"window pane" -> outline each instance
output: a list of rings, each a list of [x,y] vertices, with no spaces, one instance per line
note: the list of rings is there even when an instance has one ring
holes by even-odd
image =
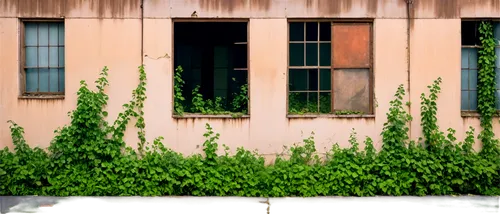
[[[48,28],[48,24],[46,23],[40,23],[38,24],[39,32],[38,30],[39,41],[39,45],[42,46],[47,46],[48,44],[49,33]]]
[[[496,88],[499,89],[500,89],[500,68],[496,68],[495,70],[495,74]]]
[[[59,56],[59,61],[58,59],[59,66],[63,67],[65,64],[65,51],[63,47],[60,47],[59,50],[58,54]]]
[[[335,110],[343,110],[360,111],[364,113],[370,113],[369,98],[370,91],[369,78],[369,69],[341,69],[335,70],[334,85],[334,106]]]
[[[290,44],[289,47],[289,60],[290,66],[304,66],[304,44]]]
[[[499,110],[500,110],[500,90],[497,90],[496,93],[496,99],[497,97],[496,102],[496,109]]]
[[[247,45],[245,44],[238,44],[233,46],[233,56],[234,68],[247,68]]]
[[[464,110],[471,110],[469,104],[469,91],[461,91],[461,109]]]
[[[307,80],[308,74],[307,70],[303,69],[290,69],[289,72],[289,90],[292,91],[302,91],[307,90],[307,85],[308,81]]]
[[[307,22],[306,25],[306,40],[309,41],[318,41],[318,23],[316,22]]]
[[[477,88],[478,75],[477,70],[469,70],[469,81],[470,79],[469,86],[469,90],[476,90]]]
[[[38,50],[38,62],[40,67],[48,67],[48,58],[49,54],[48,51],[48,47],[39,47]]]
[[[331,44],[329,43],[321,43],[320,46],[320,66],[330,66],[331,64]]]
[[[318,93],[316,92],[312,92],[314,93],[308,93],[308,99],[307,108],[307,112],[316,113],[317,113],[319,109],[318,108]]]
[[[290,30],[289,35],[290,41],[304,41],[304,23],[302,22],[290,22]]]
[[[58,44],[58,23],[50,23],[49,26],[49,45],[54,46]]]
[[[248,82],[247,80],[248,78],[248,72],[245,70],[234,70],[229,74],[230,76],[229,87],[230,93],[228,93],[232,96],[234,93],[239,94],[241,93],[241,86],[242,86]]]
[[[38,62],[38,52],[36,47],[27,47],[26,50],[26,66],[30,67],[34,67],[38,66],[37,62]]]
[[[26,69],[26,92],[37,92],[38,86],[38,69]]]
[[[309,82],[308,86],[308,90],[318,90],[318,70],[316,69],[309,69],[308,72],[308,82]]]
[[[58,80],[59,82],[58,84],[59,92],[64,92],[65,88],[65,70],[62,68],[57,70],[59,70],[59,76]]]
[[[469,48],[462,48],[461,55],[461,67],[464,68],[469,68],[468,61],[469,54],[470,50]]]
[[[36,46],[38,42],[37,31],[37,25],[34,23],[25,23],[25,45],[30,46]]]
[[[474,68],[475,70],[478,66],[477,67],[478,61],[478,49],[474,48],[475,49],[470,49],[469,54],[469,68]]]
[[[307,101],[308,101],[307,97],[307,93],[292,92],[290,93],[289,94],[289,112],[297,114],[298,113],[303,113],[307,112]]]
[[[495,53],[497,57],[496,62],[496,64],[495,62],[497,68],[500,68],[500,48],[495,48]]]
[[[320,113],[331,113],[331,93],[329,92],[322,92],[324,93],[320,93]]]
[[[331,70],[329,69],[321,69],[320,72],[320,90],[331,90]]]
[[[49,88],[50,92],[58,92],[58,85],[59,81],[58,72],[59,74],[58,69],[50,69],[49,72],[49,79],[50,83]]]
[[[40,68],[39,71],[39,91],[42,92],[49,92],[49,69],[44,68]]]
[[[58,37],[59,41],[59,45],[64,45],[65,40],[64,31],[64,25],[63,23],[59,23],[59,39]]]
[[[470,106],[471,110],[477,110],[477,91],[469,91],[469,98]]]
[[[50,47],[49,50],[49,66],[53,67],[57,67],[58,65],[58,58],[59,60],[58,49],[60,48],[54,47]]]
[[[479,22],[477,21],[462,21],[461,26],[461,37],[462,45],[480,45],[478,26]]]
[[[468,90],[469,88],[469,70],[461,70],[461,89],[464,90]]]
[[[370,29],[370,25],[366,24],[353,24],[351,25],[335,25],[332,27],[333,41],[333,53],[339,53],[333,55],[333,65],[337,68],[349,68],[370,67],[370,57],[371,56],[370,45],[371,36]]]
[[[500,45],[500,22],[495,22],[493,23],[494,31],[494,35],[496,42],[497,45]]]
[[[331,41],[331,23],[329,22],[321,22],[320,25],[320,41]]]
[[[317,66],[318,64],[318,44],[316,43],[312,44],[306,44],[306,65],[309,66]]]

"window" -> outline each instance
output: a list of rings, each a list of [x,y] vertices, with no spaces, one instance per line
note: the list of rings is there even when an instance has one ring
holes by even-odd
[[[352,23],[320,22],[289,22],[289,61],[288,110],[289,114],[306,114],[310,113],[317,114],[372,114],[372,34],[371,23],[356,22]]]
[[[23,21],[21,57],[22,61],[22,83],[25,85],[22,87],[23,95],[41,95],[45,94],[54,95],[63,95],[65,90],[64,49],[64,23],[61,21]]]
[[[247,42],[247,22],[238,21],[226,22],[182,22],[176,21],[174,24],[174,60],[175,68],[181,66],[183,70],[181,79],[185,82],[182,86],[182,95],[185,99],[182,104],[185,113],[204,114],[230,114],[237,113],[248,114],[248,68],[247,57],[248,53]]]
[[[477,111],[478,104],[477,99],[478,65],[478,51],[481,47],[480,36],[478,29],[481,21],[462,21],[461,32],[462,47],[461,54],[461,110],[465,112],[470,111]],[[500,57],[500,46],[498,42],[500,39],[500,22],[493,22],[494,32],[494,36],[497,40],[496,55]],[[497,57],[496,64],[496,84],[497,88],[496,95],[500,99],[500,59]],[[496,108],[500,111],[500,102],[497,98]]]

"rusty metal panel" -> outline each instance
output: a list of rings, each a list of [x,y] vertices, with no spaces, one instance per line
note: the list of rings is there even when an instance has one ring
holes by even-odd
[[[334,68],[365,68],[370,67],[370,49],[371,29],[369,24],[364,23],[360,24],[334,24],[332,27],[332,56]]]
[[[335,111],[341,110],[345,110],[360,111],[364,113],[370,113],[370,69],[339,69],[334,71],[334,105]]]

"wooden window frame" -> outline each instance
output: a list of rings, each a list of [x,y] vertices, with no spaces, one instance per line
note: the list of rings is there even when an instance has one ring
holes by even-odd
[[[478,110],[462,110],[461,105],[462,97],[461,95],[462,89],[460,85],[460,106],[459,106],[462,118],[463,117],[480,117]],[[489,21],[496,22],[500,25],[500,19],[496,18],[465,18],[461,19],[461,24],[464,22],[472,22]],[[462,50],[463,48],[476,49],[479,51],[479,49],[483,47],[480,45],[463,45],[461,40],[461,49],[460,53],[462,54]],[[496,111],[498,115],[494,115],[495,117],[499,117],[500,113],[500,109],[497,109]],[[460,74],[461,76],[462,67],[460,62]],[[500,48],[500,44],[499,43],[496,47],[496,48]],[[461,28],[461,33],[460,35],[462,39],[462,31],[463,29]],[[479,63],[478,65],[477,72],[479,72]],[[497,85],[497,91],[500,90]],[[469,68],[466,70],[474,70]],[[463,59],[460,56],[460,61]],[[478,54],[478,61],[479,59],[479,52]],[[497,58],[497,60],[500,60],[500,58]],[[470,91],[475,91],[473,90],[467,90]],[[478,77],[478,82],[479,80],[479,75]],[[497,69],[497,67],[494,68]]]
[[[370,118],[375,117],[374,98],[374,45],[374,19],[289,19],[287,23],[287,64],[286,87],[286,114],[288,118],[318,117],[363,117]],[[369,69],[369,78],[368,82],[369,86],[369,108],[370,112],[362,114],[344,115],[337,115],[334,111],[334,68],[335,70],[334,61],[333,37],[334,35],[331,30],[330,40],[331,48],[331,59],[330,66],[321,66],[319,63],[318,66],[306,66],[304,61],[304,66],[290,66],[290,49],[289,44],[294,43],[290,41],[290,23],[295,23],[297,22],[318,22],[316,23],[326,22],[330,22],[330,30],[335,25],[354,25],[365,24],[369,26],[370,39],[369,44],[369,67],[364,67],[361,69]],[[331,84],[330,88],[331,98],[331,112],[327,113],[319,113],[319,109],[317,113],[308,113],[299,115],[295,114],[290,114],[289,109],[289,98],[290,94],[289,83],[290,85],[289,79],[290,69],[307,69],[313,67],[319,71],[322,69],[330,69],[331,77]],[[318,86],[318,91],[320,91],[319,84]],[[316,42],[320,44],[321,40]],[[357,68],[355,67],[351,67],[350,69]],[[304,42],[306,42],[306,38],[304,38]],[[318,60],[320,57],[318,53]],[[318,46],[318,52],[320,51]],[[317,81],[320,81],[319,77]],[[319,103],[319,96],[318,101]]]
[[[20,89],[20,93],[19,98],[22,99],[64,99],[66,89],[61,92],[26,92],[26,59],[25,28],[25,24],[28,22],[33,22],[44,23],[53,22],[66,24],[64,19],[46,18],[23,18],[19,20],[20,29],[19,36],[20,34],[19,41],[19,57]],[[63,48],[66,49],[66,45],[64,43]],[[65,64],[63,66],[57,68],[65,68]],[[64,34],[65,37],[65,31]]]
[[[236,118],[231,114],[211,115],[207,114],[195,113],[185,113],[181,116],[175,114],[175,99],[174,95],[175,91],[174,86],[175,80],[175,59],[174,61],[175,53],[174,47],[175,41],[174,42],[175,35],[175,23],[184,23],[207,22],[215,22],[224,23],[231,22],[246,23],[246,28],[247,42],[238,42],[238,44],[242,44],[246,43],[247,47],[247,65],[246,69],[238,68],[234,68],[234,70],[247,70],[247,84],[248,88],[247,95],[249,99],[251,96],[250,71],[251,73],[250,62],[250,19],[246,18],[173,18],[171,26],[171,55],[172,66],[171,73],[172,71],[171,80],[171,87],[172,91],[171,96],[171,112],[172,118],[180,119],[195,118],[224,118],[228,119],[249,118],[251,113],[251,106],[250,102],[247,103],[248,113]]]

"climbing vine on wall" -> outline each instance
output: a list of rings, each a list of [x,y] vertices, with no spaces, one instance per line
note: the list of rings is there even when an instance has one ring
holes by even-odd
[[[497,57],[495,51],[496,42],[493,33],[494,33],[493,24],[489,21],[483,21],[479,26],[480,39],[482,47],[479,51],[479,55],[478,66],[479,66],[477,87],[478,89],[478,111],[481,116],[481,125],[483,129],[479,137],[483,143],[483,148],[482,150],[484,154],[490,154],[498,152],[496,144],[499,142],[495,138],[492,124],[494,114],[495,116],[496,110],[495,104],[496,98],[495,93],[496,89],[495,74],[495,61]]]

